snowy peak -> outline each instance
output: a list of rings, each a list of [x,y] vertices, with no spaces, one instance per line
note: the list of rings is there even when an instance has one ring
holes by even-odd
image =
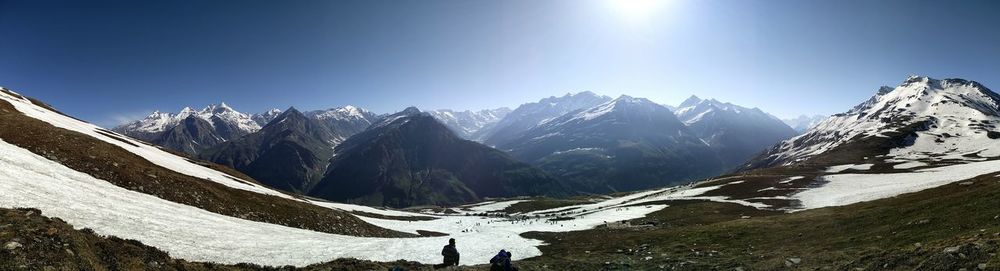
[[[586,91],[573,94],[569,94],[559,97],[554,96],[542,99],[537,102],[523,104],[509,113],[492,127],[483,133],[482,137],[487,145],[498,145],[514,139],[530,129],[571,112],[583,109],[588,109],[606,102],[612,100],[610,97],[596,94],[592,92]]]
[[[690,107],[702,102],[702,100],[698,97],[696,95],[692,95],[684,101],[677,107],[679,108]]]
[[[477,137],[477,133],[493,126],[509,113],[512,110],[504,106],[500,108],[475,111],[470,110],[462,111],[456,111],[448,109],[443,109],[428,111],[431,115],[462,137],[468,139],[479,141],[482,137]]]
[[[358,120],[371,118],[374,114],[364,109],[350,105],[346,105],[346,106],[321,110],[312,111],[307,114],[317,119],[322,120],[334,119],[339,120]]]
[[[998,144],[988,137],[1000,122],[1000,96],[979,83],[962,79],[947,79],[939,80],[922,76],[911,76],[895,88],[880,87],[874,96],[844,113],[834,115],[821,122],[804,134],[781,143],[766,154],[761,161],[770,161],[766,166],[790,164],[810,158],[857,139],[872,137],[886,137],[888,133],[900,133],[917,135],[911,145],[894,149],[888,154],[900,159],[964,159],[963,154],[975,153],[979,157],[1000,155],[1000,149],[991,146]],[[922,128],[913,131],[915,125]]]
[[[688,125],[698,122],[710,115],[717,114],[742,115],[750,117],[771,119],[780,121],[779,119],[757,108],[747,108],[727,102],[721,102],[715,99],[708,99],[702,100],[695,96],[692,96],[678,107],[674,112],[681,121]]]
[[[252,115],[251,117],[258,125],[262,127],[268,123],[279,115],[284,111],[276,108],[272,108],[264,112]]]
[[[228,125],[235,127],[243,133],[250,133],[260,129],[260,125],[252,119],[250,115],[237,111],[224,103],[212,104],[207,106],[201,110],[196,110],[190,107],[185,107],[176,114],[163,112],[158,110],[153,112],[145,118],[115,128],[114,130],[127,134],[152,133],[161,133],[180,124],[182,120],[192,116],[205,120],[214,127],[219,124],[212,118],[223,121]]]
[[[783,119],[781,120],[799,133],[803,133],[815,126],[828,117],[824,115],[817,115],[809,116],[805,115],[801,115],[795,118]]]
[[[624,114],[641,114],[646,115],[650,114],[671,112],[668,108],[644,98],[636,98],[626,95],[622,95],[615,99],[599,105],[595,107],[587,109],[575,114],[573,118],[560,118],[555,120],[564,123],[576,121],[589,121],[617,112]]]
[[[899,116],[907,115],[917,117],[953,113],[947,111],[953,109],[964,108],[976,110],[981,114],[993,116],[1000,116],[1000,96],[976,82],[959,79],[950,79],[938,80],[926,77],[912,76],[899,86],[895,88],[881,87],[877,94],[864,103],[857,106],[845,114],[857,114],[873,118],[886,115]]]

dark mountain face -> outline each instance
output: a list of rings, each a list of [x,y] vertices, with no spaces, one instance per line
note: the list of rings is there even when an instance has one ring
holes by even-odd
[[[498,147],[509,152],[518,159],[535,164],[565,181],[574,189],[587,192],[605,192],[634,190],[692,181],[720,173],[723,167],[717,155],[666,108],[647,100],[623,96],[614,100],[589,109],[577,111],[552,120],[528,131],[518,138]]]
[[[610,97],[598,95],[592,92],[581,92],[576,94],[567,94],[561,97],[551,97],[543,99],[538,102],[523,104],[513,111],[507,114],[504,118],[488,129],[481,130],[475,138],[486,138],[483,142],[487,145],[496,146],[502,145],[511,140],[518,138],[525,132],[547,121],[558,117],[573,111],[590,108],[611,100]]]
[[[324,178],[308,195],[338,201],[397,207],[432,204],[437,205],[453,205],[481,200],[487,197],[507,197],[525,195],[547,195],[558,196],[567,194],[564,186],[541,170],[515,160],[504,153],[472,141],[462,139],[428,114],[411,108],[384,118],[365,131],[354,136],[338,146]]]
[[[296,109],[292,108],[276,117],[259,131],[216,146],[201,152],[200,157],[207,160],[232,167],[272,187],[293,192],[305,193],[321,178],[328,159],[332,156],[335,136],[326,126],[317,120],[308,118]]]
[[[151,143],[171,149],[191,154],[200,152],[210,147],[225,141],[224,137],[217,134],[215,129],[205,120],[193,116],[189,116],[180,122],[178,125],[171,128],[152,141]]]
[[[727,169],[736,168],[778,142],[795,136],[797,132],[780,120],[756,108],[747,108],[727,103],[720,102],[713,99],[705,100],[692,96],[674,111],[679,119],[683,122],[700,138],[719,154]]]

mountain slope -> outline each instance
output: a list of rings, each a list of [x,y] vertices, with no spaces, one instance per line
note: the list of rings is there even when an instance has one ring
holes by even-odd
[[[729,103],[724,103],[713,99],[703,100],[693,95],[679,106],[674,112],[681,121],[700,138],[712,147],[722,159],[727,169],[731,169],[739,166],[780,141],[791,137],[797,134],[793,129],[775,117],[756,108],[747,108]]]
[[[338,137],[318,120],[309,118],[294,108],[290,108],[276,117],[259,131],[237,139],[217,145],[200,153],[201,158],[234,168],[268,185],[282,190],[303,193],[309,191],[315,183],[321,179],[328,159],[333,156],[333,148],[338,141]]]
[[[529,130],[520,137],[498,146],[520,160],[535,164],[566,181],[575,189],[586,192],[606,192],[634,190],[687,182],[718,174],[723,168],[722,162],[710,148],[672,114],[669,109],[645,99],[622,96],[598,106],[564,115]]]
[[[330,163],[325,178],[308,194],[314,197],[365,204],[399,207],[430,204],[439,205],[452,205],[476,201],[488,197],[505,197],[525,195],[565,195],[565,187],[540,170],[512,159],[504,153],[480,144],[460,138],[433,117],[414,108],[409,109],[386,117],[373,125],[365,131],[352,137],[337,147],[336,154]]]
[[[511,112],[511,109],[504,107],[493,109],[487,109],[476,111],[469,110],[463,111],[457,111],[446,109],[435,110],[427,112],[444,124],[462,138],[477,141],[483,141],[481,137],[491,129],[498,122]]]
[[[493,127],[493,128],[481,131],[482,135],[476,135],[475,138],[483,138],[484,144],[492,146],[498,146],[518,137],[524,132],[543,123],[573,111],[593,107],[611,100],[610,97],[598,95],[588,91],[575,94],[567,94],[561,97],[551,97],[543,99],[537,102],[523,104],[508,114]]]
[[[851,142],[873,138],[892,138],[900,142],[902,148],[894,149],[889,155],[901,160],[964,160],[977,157],[995,157],[1000,155],[1000,148],[994,147],[998,142],[993,139],[1000,137],[995,128],[1000,121],[1000,96],[978,83],[961,79],[946,79],[942,80],[913,76],[897,87],[882,87],[874,97],[844,113],[833,115],[803,134],[774,146],[766,153],[747,164],[746,169],[792,164],[806,160]]]

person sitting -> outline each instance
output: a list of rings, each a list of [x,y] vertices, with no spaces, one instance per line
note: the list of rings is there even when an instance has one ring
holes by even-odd
[[[498,254],[493,257],[490,261],[491,266],[490,271],[517,271],[518,269],[511,264],[511,260],[512,254],[511,252],[505,250],[501,250]]]
[[[454,238],[449,239],[449,244],[443,247],[441,254],[443,257],[443,263],[433,267],[436,269],[444,268],[450,266],[457,266],[459,263],[460,255],[456,248],[455,244],[456,242]]]

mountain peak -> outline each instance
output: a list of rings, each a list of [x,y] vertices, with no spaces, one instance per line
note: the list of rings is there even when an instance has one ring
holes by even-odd
[[[697,105],[697,104],[702,102],[702,99],[701,99],[695,95],[691,95],[691,96],[682,102],[678,107],[679,108],[687,107]]]
[[[399,114],[406,115],[411,115],[420,114],[421,112],[418,108],[414,106],[411,106],[404,109],[404,110],[399,112]]]
[[[926,159],[930,155],[944,155],[948,153],[975,153],[983,151],[983,147],[997,144],[986,139],[990,129],[985,123],[1000,122],[1000,96],[976,82],[960,79],[949,79],[939,80],[923,76],[910,76],[900,85],[894,88],[882,87],[869,99],[844,113],[833,115],[800,136],[786,141],[776,146],[760,160],[766,162],[763,166],[794,163],[823,153],[859,138],[880,137],[885,138],[889,135],[913,133],[920,137],[912,145],[892,150],[899,159]],[[935,137],[940,135],[962,135],[962,137]],[[959,155],[954,159],[964,159]]]

